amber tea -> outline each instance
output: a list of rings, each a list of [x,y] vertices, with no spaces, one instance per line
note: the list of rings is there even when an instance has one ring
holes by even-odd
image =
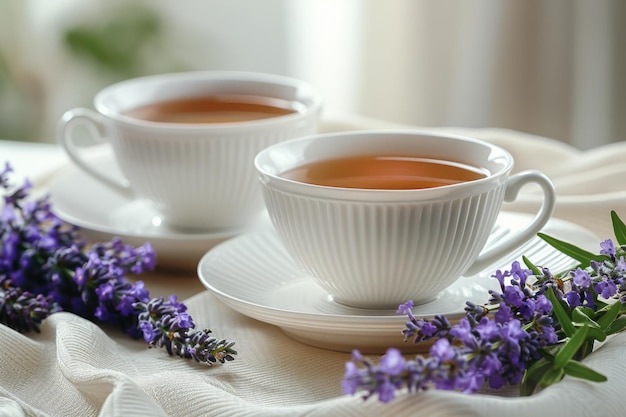
[[[124,112],[125,115],[148,121],[170,123],[227,123],[257,120],[290,114],[297,112],[297,103],[268,97],[241,95],[216,95],[214,96],[192,97],[153,103],[135,108]]]
[[[282,174],[282,177],[300,182],[333,187],[368,189],[422,189],[448,185],[480,179],[487,176],[487,172],[483,169],[456,162],[431,159],[417,156],[370,156],[355,156],[312,162],[292,169]]]

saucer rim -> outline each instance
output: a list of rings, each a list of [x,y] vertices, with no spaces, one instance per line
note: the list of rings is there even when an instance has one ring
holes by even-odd
[[[208,242],[220,241],[243,233],[247,229],[243,227],[199,232],[190,232],[174,231],[166,233],[142,232],[137,232],[109,225],[106,221],[98,222],[89,221],[82,218],[66,208],[73,205],[65,199],[59,199],[59,188],[71,188],[70,185],[81,179],[100,186],[98,181],[83,172],[73,164],[65,172],[52,179],[47,191],[52,203],[51,209],[54,214],[62,220],[83,230],[114,236],[126,237],[136,239],[157,240],[163,242],[173,241]],[[99,201],[104,202],[109,201],[105,195],[114,195],[118,198],[123,199],[124,203],[112,207],[118,209],[134,203],[145,204],[148,208],[149,201],[142,199],[133,199],[120,195],[103,185],[102,188],[106,194],[101,194]],[[93,161],[115,163],[112,155],[101,155]],[[66,209],[58,208],[59,201],[63,201]]]
[[[305,327],[319,331],[322,327],[327,331],[329,325],[334,329],[348,332],[352,329],[360,333],[363,326],[367,326],[370,331],[385,331],[384,327],[399,324],[406,322],[406,316],[395,313],[390,309],[382,310],[388,314],[380,315],[364,315],[299,311],[285,309],[258,302],[248,301],[215,287],[207,278],[204,269],[209,267],[210,260],[228,245],[236,245],[242,240],[248,238],[253,234],[268,233],[268,231],[252,231],[230,239],[215,246],[201,257],[197,269],[197,275],[203,286],[211,293],[234,310],[252,318],[281,327],[287,327],[300,330]],[[549,222],[544,228],[559,227],[568,231],[586,235],[586,238],[595,238],[594,234],[582,226],[557,218],[551,218]],[[483,286],[487,290],[492,287],[484,284],[489,278],[489,271],[482,271],[471,276],[465,276],[458,278],[465,280],[472,279],[472,283],[476,283]],[[447,318],[454,320],[464,316],[464,306],[460,306],[459,311],[452,313],[417,314],[423,318],[433,317],[438,314],[445,314]],[[531,219],[530,215],[524,213],[508,212],[504,211],[500,214],[526,219]],[[301,276],[292,280],[290,284],[298,281],[313,280],[303,272]],[[362,309],[369,311],[377,311],[374,309]],[[373,329],[373,326],[381,326],[377,329]],[[489,293],[485,293],[486,298]]]
[[[201,283],[216,300],[238,313],[267,325],[275,326],[287,336],[297,342],[322,349],[343,352],[349,352],[358,348],[363,354],[382,354],[390,347],[395,347],[404,353],[410,354],[427,352],[430,344],[405,342],[401,332],[407,320],[405,315],[396,313],[382,316],[368,315],[341,314],[324,312],[307,312],[288,310],[275,305],[267,305],[272,301],[251,302],[216,288],[207,282],[203,268],[209,268],[208,261],[215,254],[220,255],[223,245],[233,245],[254,233],[261,232],[258,230],[235,237],[217,245],[202,256],[197,267],[197,274]],[[591,231],[582,226],[554,217],[541,230],[556,237],[569,241],[591,251],[590,245],[600,241]],[[533,243],[529,242],[498,261],[499,266],[521,258],[520,251],[525,250],[546,251],[541,242]],[[428,318],[442,313],[453,325],[464,317],[464,310],[454,314],[444,312],[428,314],[420,313],[414,310],[415,317]],[[502,211],[501,214],[518,217],[518,221],[529,221],[533,216],[523,213]],[[567,262],[566,256],[554,249],[543,258],[546,262],[558,255],[559,262]],[[476,278],[483,277],[487,283],[492,266],[470,277],[463,276],[458,279]],[[485,303],[488,299],[487,288],[500,288],[495,278],[492,286],[481,284],[485,289]],[[307,278],[301,276],[291,279],[290,283]],[[267,290],[267,295],[276,290],[275,286]],[[288,271],[284,277],[292,276]],[[571,266],[576,265],[572,259]],[[467,298],[462,303],[463,308]]]
[[[397,313],[391,309],[376,309],[362,308],[361,310],[373,312],[380,311],[388,314],[374,315],[342,314],[338,313],[295,311],[244,300],[227,293],[213,286],[204,277],[203,268],[211,256],[209,252],[223,245],[229,244],[236,245],[239,239],[245,239],[250,234],[244,234],[217,245],[202,257],[198,265],[198,276],[205,289],[223,300],[226,304],[244,308],[248,310],[262,310],[266,313],[275,313],[273,314],[264,314],[264,317],[275,317],[271,323],[280,327],[291,323],[292,321],[284,321],[288,318],[300,320],[310,320],[306,323],[320,322],[311,328],[319,329],[322,322],[325,327],[329,324],[334,327],[345,329],[346,324],[337,325],[336,319],[351,320],[350,327],[354,327],[355,322],[370,327],[374,324],[383,325],[402,323],[406,322],[406,317]],[[290,284],[300,281],[314,284],[313,278],[303,273],[300,277],[293,280]],[[446,313],[446,317],[451,318],[460,317],[464,315],[463,309],[453,313]],[[488,278],[483,274],[477,274],[470,277],[462,277],[459,279],[483,279]],[[419,314],[421,318],[432,317],[443,313],[433,313],[431,314]],[[270,323],[267,319],[262,321]],[[298,328],[304,326],[298,324]],[[437,301],[433,300],[426,304]]]

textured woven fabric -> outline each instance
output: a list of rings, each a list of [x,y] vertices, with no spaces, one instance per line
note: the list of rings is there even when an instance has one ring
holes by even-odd
[[[148,349],[144,342],[132,340],[115,330],[97,326],[69,313],[57,313],[45,321],[39,334],[22,335],[0,325],[0,415],[21,416],[340,416],[491,416],[566,415],[570,417],[622,415],[626,407],[626,397],[620,394],[626,382],[626,335],[616,335],[586,359],[586,363],[609,377],[608,382],[598,384],[567,378],[531,397],[521,398],[499,394],[466,395],[453,392],[434,391],[418,394],[403,394],[389,404],[341,395],[340,383],[349,354],[311,347],[290,339],[278,328],[244,316],[227,307],[202,288],[194,274],[157,271],[142,278],[154,296],[175,293],[184,297],[197,326],[211,328],[216,336],[236,341],[238,355],[234,362],[210,367],[168,356],[162,349]],[[626,191],[622,179],[626,173],[626,142],[581,152],[556,141],[501,129],[442,129],[429,130],[452,132],[484,139],[508,149],[516,158],[516,170],[537,168],[554,180],[558,196],[555,216],[586,227],[603,239],[612,236],[609,210],[626,210]],[[45,190],[55,171],[67,164],[62,153],[51,147],[24,147],[0,141],[0,159],[20,159],[19,169],[29,169],[40,192]],[[325,122],[324,131],[372,128],[412,128],[371,120],[353,118]],[[535,189],[524,190],[517,202],[504,206],[509,211],[534,212],[540,198]]]

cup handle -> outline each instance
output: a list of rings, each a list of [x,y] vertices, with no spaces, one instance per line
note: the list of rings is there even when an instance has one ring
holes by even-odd
[[[512,236],[481,253],[464,275],[469,276],[474,275],[484,270],[499,259],[529,240],[538,232],[543,228],[550,218],[554,210],[556,201],[556,194],[554,186],[550,179],[544,174],[538,171],[530,170],[518,173],[510,177],[504,195],[504,201],[511,202],[516,199],[520,189],[525,185],[529,183],[536,183],[541,187],[544,197],[543,203],[540,209],[535,216],[524,229],[518,231]]]
[[[132,193],[129,182],[124,178],[117,178],[102,171],[95,169],[84,157],[74,139],[74,129],[79,126],[83,126],[88,129],[90,138],[93,144],[98,144],[108,142],[105,136],[105,125],[104,118],[94,111],[84,108],[75,108],[64,113],[57,127],[57,139],[64,148],[70,159],[80,168],[85,172],[104,184],[125,195],[130,196]]]

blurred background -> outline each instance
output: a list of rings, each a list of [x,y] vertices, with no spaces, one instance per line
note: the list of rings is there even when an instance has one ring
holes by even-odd
[[[626,24],[626,1],[616,0],[369,0],[132,0],[1,0],[0,5],[0,138],[27,141],[54,142],[55,125],[65,110],[78,106],[91,106],[93,95],[102,87],[123,79],[155,73],[189,70],[233,69],[275,73],[301,78],[318,86],[325,98],[324,119],[336,119],[354,115],[422,126],[501,127],[553,138],[583,149],[626,139]]]

